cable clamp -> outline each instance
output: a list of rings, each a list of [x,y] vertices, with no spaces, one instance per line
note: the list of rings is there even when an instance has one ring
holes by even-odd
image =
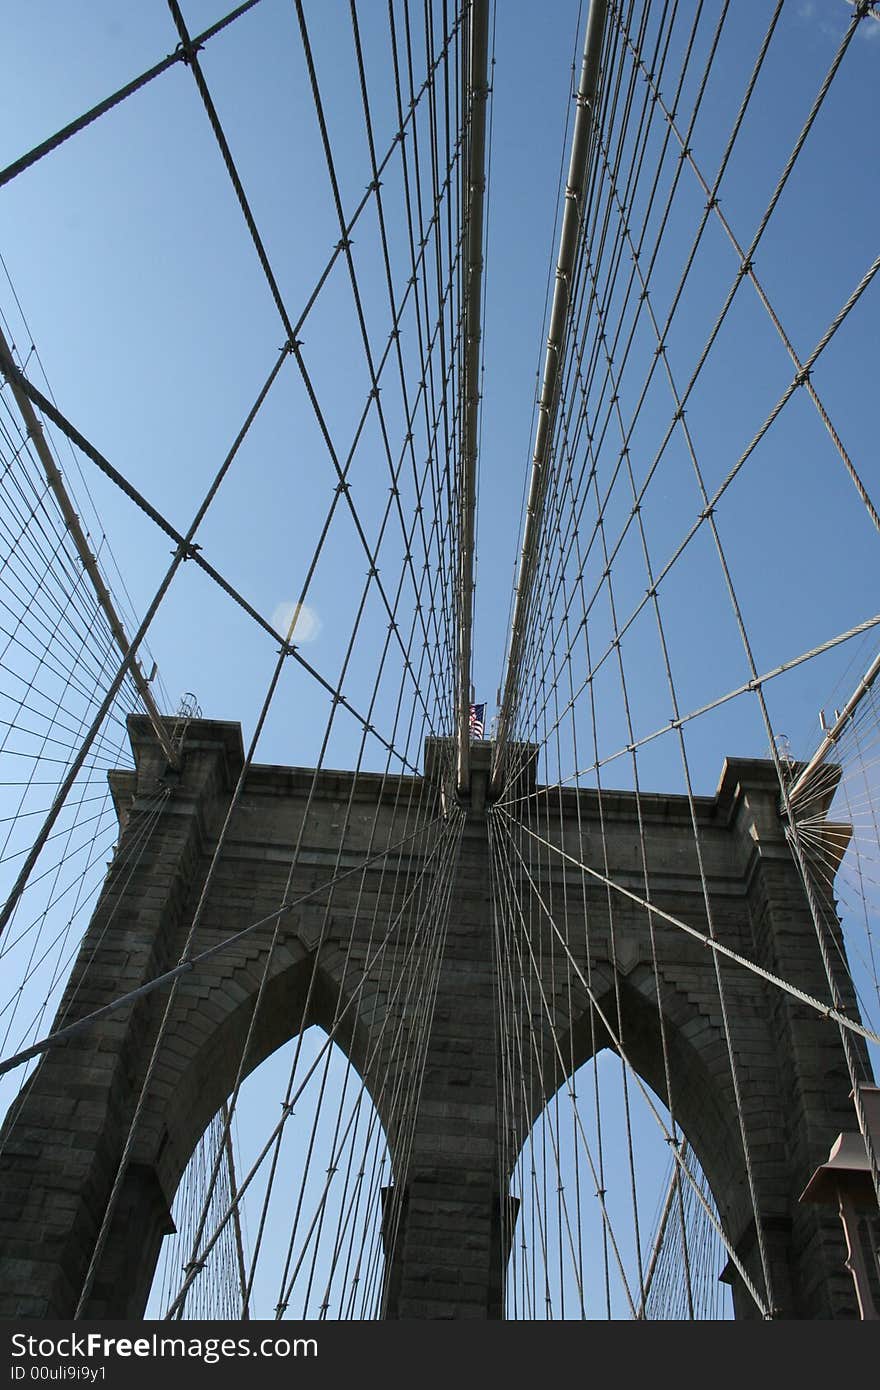
[[[809,382],[811,375],[811,368],[807,367],[802,367],[799,372],[795,375],[794,382],[795,386],[801,386]]]
[[[201,545],[183,540],[178,546],[177,550],[171,553],[180,557],[185,561],[191,559],[195,559],[198,552],[202,550]]]
[[[351,489],[351,485],[347,481],[341,480],[336,486],[334,490],[335,494],[339,495],[345,493],[349,493]]]
[[[283,350],[286,354],[291,355],[298,353],[302,347],[304,340],[292,336],[284,345]]]
[[[184,43],[182,40],[175,49],[175,53],[185,65],[190,66],[197,53],[201,51],[204,46],[203,43],[194,43],[191,41]]]
[[[285,1101],[281,1103],[282,1114],[286,1118],[293,1116],[295,1112],[293,1103],[289,1101]]]
[[[336,250],[347,250],[353,245],[352,239],[347,236],[343,236],[336,244]]]

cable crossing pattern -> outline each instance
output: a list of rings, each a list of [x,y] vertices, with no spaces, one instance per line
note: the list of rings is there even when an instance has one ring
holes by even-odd
[[[0,1206],[0,1310],[37,1317],[671,1319],[869,1316],[878,1294],[876,1199],[880,1196],[877,735],[876,398],[870,372],[877,322],[876,186],[852,154],[852,134],[876,116],[877,4],[857,0],[822,20],[808,7],[590,0],[541,18],[485,0],[251,1],[196,25],[198,6],[167,0],[116,43],[95,32],[88,79],[32,112],[18,83],[24,141],[0,148],[0,190],[12,229],[0,287],[0,715],[4,774],[0,809],[0,1163],[12,1179]],[[825,1206],[801,1198],[839,1132],[856,1137],[862,1274],[844,1262],[842,1186]],[[30,17],[15,61],[49,92],[56,62]],[[92,1216],[84,1246],[59,1194],[66,1184]],[[56,246],[26,239],[37,218],[60,228]],[[482,739],[469,715],[494,681]],[[125,1239],[135,1218],[145,1235],[135,1258]],[[162,682],[199,689],[178,702]]]

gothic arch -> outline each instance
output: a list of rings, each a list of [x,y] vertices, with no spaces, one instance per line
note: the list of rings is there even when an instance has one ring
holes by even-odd
[[[401,843],[396,806],[416,798],[437,821],[429,750],[426,777],[386,777],[253,766],[204,905],[198,945],[227,944],[182,982],[85,1315],[140,1316],[178,1179],[198,1134],[231,1086],[276,923],[278,932],[249,1068],[309,1021],[332,1029],[337,1000],[353,1000],[336,1038],[364,1079],[385,1130],[396,1171],[399,1142],[390,1100],[412,1062],[391,1044],[400,1029],[421,1030],[422,1042],[404,1177],[394,1189],[395,1249],[388,1268],[387,1316],[414,1318],[502,1317],[504,1268],[499,1236],[504,1184],[499,1170],[497,976],[486,795],[471,796],[442,901],[412,926],[409,978],[418,982],[435,950],[430,1009],[391,988],[389,969],[373,953],[377,932],[394,932],[407,882],[432,882],[431,846],[409,840],[388,877],[370,860],[377,848]],[[155,991],[48,1053],[9,1118],[0,1152],[0,1315],[69,1318],[76,1306],[168,996]],[[839,1039],[812,1014],[747,970],[724,968],[760,1217],[773,1275],[775,1316],[848,1317],[855,1311],[836,1216],[799,1205],[798,1197],[839,1131],[851,1125]],[[110,873],[61,1007],[78,1017],[163,974],[179,960],[243,758],[238,726],[194,720],[188,731],[182,768],[146,853],[129,875]],[[553,1015],[574,1068],[591,1050],[583,985],[563,1000],[564,938],[610,1019],[617,970],[625,1045],[634,1069],[663,1096],[651,949],[643,907],[617,904],[613,951],[605,886],[579,897],[578,857],[594,854],[599,821],[594,794],[536,790],[542,821],[576,866],[546,856],[534,866],[544,898],[564,906],[538,946]],[[824,983],[809,912],[778,814],[778,782],[767,763],[728,762],[717,794],[698,803],[705,869],[719,930],[743,954],[820,995]],[[705,946],[668,925],[657,931],[657,968],[668,1031],[676,1113],[711,1183],[731,1241],[757,1287],[761,1287],[750,1202],[746,1203],[712,959]],[[619,883],[635,880],[642,834],[661,908],[700,927],[703,897],[694,859],[690,808],[684,798],[642,795],[638,825],[631,792],[604,792],[610,875]],[[130,721],[137,771],[112,776],[121,818],[164,777],[165,762],[145,720]],[[550,1038],[541,1026],[547,1077],[512,1118],[519,1143],[561,1079]],[[293,843],[299,843],[295,907],[276,915],[287,891]],[[485,789],[491,744],[474,745],[472,778]],[[734,1286],[738,1314],[755,1311]],[[304,1006],[313,963],[317,986]]]
[[[642,964],[613,982],[609,965],[594,974],[596,1009],[584,1008],[573,1018],[571,1028],[557,1036],[558,1052],[545,1052],[544,1082],[551,1094],[533,1096],[525,1122],[521,1148],[538,1126],[558,1095],[565,1106],[570,1084],[597,1055],[617,1055],[616,1037],[620,1039],[626,1060],[631,1100],[640,1096],[639,1080],[650,1093],[650,1102],[664,1118],[667,1094],[664,1037],[678,1134],[685,1138],[707,1180],[725,1233],[735,1247],[750,1227],[752,1212],[742,1143],[725,1042],[719,1019],[708,1015],[688,993],[667,982],[663,992],[664,1006],[662,1035],[651,969]],[[738,1316],[753,1316],[754,1304],[740,1282],[736,1299]],[[648,1126],[655,1126],[660,1148],[664,1147],[663,1131],[652,1116]],[[786,1158],[780,1144],[775,1161],[783,1171]],[[602,1014],[610,1022],[613,1038],[602,1022]],[[585,1093],[583,1081],[575,1088],[579,1097]],[[564,1069],[559,1063],[559,1053],[567,1060]],[[717,1268],[720,1276],[727,1257]]]
[[[330,1318],[374,1316],[383,1291],[384,1257],[381,1207],[370,1176],[391,1182],[387,1137],[363,1081],[351,1060],[320,1025],[312,1022],[251,1068],[240,1088],[234,1119],[226,1106],[216,1113],[195,1147],[172,1200],[171,1211],[176,1228],[161,1245],[146,1309],[148,1317],[163,1317],[181,1293],[185,1269],[197,1250],[207,1252],[185,1298],[182,1315],[191,1318],[238,1318],[246,1290],[248,1318],[270,1317],[281,1302],[294,1319],[321,1314]],[[335,1232],[331,1253],[313,1238],[318,1217],[319,1228]],[[250,1186],[236,1214],[230,1216],[231,1197],[245,1182]],[[292,1103],[288,1112],[282,1110],[293,1077]],[[344,1278],[353,1268],[359,1275],[354,1288]],[[196,1240],[202,1220],[205,1232]]]
[[[319,958],[293,938],[274,948],[255,1024],[251,1031],[255,1003],[260,990],[263,962],[258,958],[231,971],[219,969],[207,978],[203,975],[193,987],[180,989],[178,1010],[170,1025],[174,1046],[161,1052],[143,1124],[145,1161],[151,1151],[164,1192],[174,1193],[196,1144],[220,1106],[232,1095],[243,1056],[242,1081],[246,1080],[270,1055],[314,1025],[333,1041],[359,1074],[374,1106],[376,1101],[364,1076],[368,1048],[349,996],[340,1003],[340,986],[322,966]],[[336,1021],[342,1012],[341,1027]]]

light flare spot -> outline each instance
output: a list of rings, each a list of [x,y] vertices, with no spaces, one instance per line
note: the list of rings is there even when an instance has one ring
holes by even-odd
[[[300,604],[293,601],[283,601],[275,610],[272,616],[272,624],[278,632],[284,634],[285,640],[300,643],[311,642],[317,637],[321,629],[321,622],[314,609],[305,604]]]

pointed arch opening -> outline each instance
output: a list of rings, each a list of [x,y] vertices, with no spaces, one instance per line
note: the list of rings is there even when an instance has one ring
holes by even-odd
[[[175,1230],[165,1237],[145,1314],[153,1318],[278,1320],[369,1319],[380,1317],[384,1291],[383,1205],[392,1183],[391,1160],[383,1124],[357,1068],[317,1023],[278,1048],[250,1073],[239,1091],[234,1114],[224,1102],[200,1137],[181,1178],[171,1212]]]
[[[505,1292],[505,1317],[510,1320],[658,1320],[725,1319],[733,1317],[732,1293],[724,1277],[729,1257],[718,1230],[721,1216],[694,1149],[654,1091],[647,1097],[614,1051],[603,1047],[579,1065],[538,1114],[517,1156],[509,1187],[509,1248]]]

